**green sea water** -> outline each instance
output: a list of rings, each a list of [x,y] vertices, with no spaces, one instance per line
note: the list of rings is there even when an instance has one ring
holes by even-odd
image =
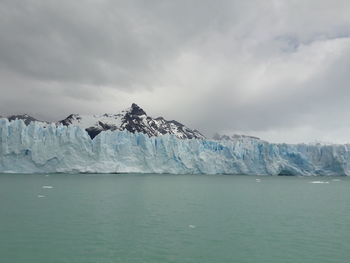
[[[302,263],[314,262],[345,263],[350,262],[350,181],[348,177],[335,178],[325,177],[276,177],[233,176],[153,175],[29,175],[0,175],[0,262],[5,263],[90,263],[145,263],[168,262],[219,263],[223,262]]]

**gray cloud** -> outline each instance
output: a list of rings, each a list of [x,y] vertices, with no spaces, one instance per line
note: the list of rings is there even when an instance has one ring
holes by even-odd
[[[315,139],[349,142],[350,125],[346,123],[350,93],[347,69],[350,65],[350,3],[341,0],[243,1],[228,0],[210,1],[204,0],[154,1],[100,1],[0,0],[0,114],[27,112],[43,119],[59,119],[72,112],[91,113],[116,112],[134,102],[139,103],[150,114],[176,119],[209,135],[215,132],[239,132],[259,135],[269,140],[290,142],[309,141]]]
[[[40,80],[70,82],[99,85],[115,85],[121,89],[129,89],[140,84],[146,86],[154,80],[157,71],[161,69],[161,63],[174,56],[196,35],[219,22],[210,20],[213,4],[201,5],[199,1],[194,2],[180,1],[175,4],[171,1],[131,1],[127,3],[123,1],[59,1],[40,1],[32,0],[22,1],[11,0],[3,1],[0,7],[1,17],[0,31],[3,37],[0,46],[1,66],[28,77]],[[199,17],[192,17],[195,13]]]

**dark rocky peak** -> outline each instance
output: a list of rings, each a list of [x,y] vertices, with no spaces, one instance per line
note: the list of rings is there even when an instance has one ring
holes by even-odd
[[[66,126],[67,126],[73,123],[73,121],[78,120],[78,122],[81,118],[79,114],[70,114],[67,118],[58,122],[58,124],[62,124]]]
[[[133,102],[129,111],[130,114],[136,116],[147,115],[145,111],[140,107],[136,104],[134,103]]]
[[[26,125],[28,125],[33,121],[37,121],[42,122],[38,120],[33,117],[32,117],[27,114],[20,114],[18,115],[12,115],[7,117],[8,120],[11,121],[18,119],[19,120],[23,120]]]

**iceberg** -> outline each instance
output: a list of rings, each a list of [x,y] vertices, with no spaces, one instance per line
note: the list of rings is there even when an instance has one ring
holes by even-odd
[[[350,158],[349,145],[293,144],[279,144],[271,143],[252,137],[238,137],[232,140],[180,139],[173,135],[166,135],[155,137],[149,137],[142,133],[133,133],[126,131],[103,131],[92,140],[84,129],[77,126],[68,126],[53,124],[45,124],[38,122],[32,122],[27,125],[21,120],[10,121],[6,119],[0,119],[0,173],[144,173],[199,174],[232,174],[267,175],[350,175]]]

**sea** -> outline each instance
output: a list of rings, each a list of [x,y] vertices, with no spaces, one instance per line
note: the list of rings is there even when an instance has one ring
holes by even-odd
[[[344,177],[209,175],[104,174],[0,174],[0,262],[7,263],[162,263],[170,262],[183,263],[312,263],[350,263],[350,178]]]

